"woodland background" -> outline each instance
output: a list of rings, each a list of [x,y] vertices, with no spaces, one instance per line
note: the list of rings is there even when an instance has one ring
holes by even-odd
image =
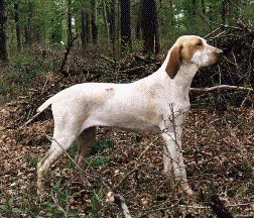
[[[125,217],[121,205],[123,197],[132,217],[226,217],[226,212],[228,217],[254,217],[254,162],[253,158],[254,148],[253,130],[254,122],[253,95],[254,73],[254,2],[250,0],[131,0],[0,0],[0,167],[0,217]],[[201,70],[195,76],[190,94],[192,107],[184,128],[183,143],[183,151],[189,182],[196,195],[191,197],[183,194],[162,172],[163,166],[162,161],[163,143],[161,137],[114,130],[99,129],[97,142],[93,145],[91,156],[87,158],[83,172],[75,168],[75,164],[66,155],[59,159],[46,179],[47,197],[41,201],[36,194],[36,164],[45,154],[49,146],[47,135],[52,135],[53,125],[50,110],[33,119],[36,108],[50,96],[71,85],[84,82],[111,82],[124,83],[134,81],[152,73],[160,67],[169,48],[179,36],[184,34],[196,34],[206,38],[209,43],[224,50],[224,56],[217,65]],[[113,203],[106,202],[107,194],[111,189],[120,200]],[[76,144],[68,151],[71,157],[76,157]],[[228,86],[207,91],[203,88],[216,86],[224,84]],[[31,118],[32,122],[25,124]]]

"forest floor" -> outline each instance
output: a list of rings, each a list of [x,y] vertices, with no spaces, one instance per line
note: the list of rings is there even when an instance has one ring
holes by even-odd
[[[60,158],[52,168],[51,175],[45,180],[48,196],[44,204],[39,203],[36,193],[36,163],[46,152],[48,148],[46,134],[51,134],[53,125],[51,121],[38,121],[27,127],[15,130],[6,128],[4,124],[12,108],[7,107],[0,112],[1,129],[0,144],[0,216],[5,217],[59,217],[63,214],[67,217],[123,217],[121,210],[116,205],[106,202],[106,195],[113,187],[118,186],[114,192],[124,197],[127,205],[133,217],[215,217],[209,206],[209,200],[204,196],[209,196],[212,192],[217,194],[231,213],[237,217],[254,217],[254,196],[253,171],[254,161],[253,157],[254,147],[253,129],[254,125],[254,109],[233,108],[223,116],[205,109],[192,109],[187,119],[183,137],[183,145],[185,161],[187,168],[188,180],[196,195],[191,197],[184,194],[171,186],[170,180],[163,174],[162,154],[163,142],[159,136],[141,135],[115,130],[99,129],[98,142],[95,147],[100,145],[104,149],[98,149],[88,160],[83,172],[78,171],[66,156]],[[71,156],[76,152],[70,151]]]
[[[45,178],[47,196],[41,202],[36,193],[36,164],[46,153],[50,144],[46,135],[52,135],[53,124],[52,119],[39,119],[27,126],[13,126],[17,119],[17,114],[22,106],[20,99],[15,103],[15,99],[0,106],[0,217],[124,217],[122,210],[118,205],[107,201],[107,194],[113,189],[116,196],[122,196],[133,218],[135,217],[217,217],[211,209],[211,196],[217,195],[234,217],[254,217],[254,139],[253,135],[254,121],[254,109],[250,107],[244,107],[228,106],[224,112],[218,112],[212,107],[207,105],[192,108],[186,120],[183,136],[183,151],[189,183],[195,193],[195,196],[188,196],[180,191],[163,173],[163,162],[162,158],[163,142],[159,136],[131,133],[117,130],[99,129],[97,140],[92,149],[91,156],[87,158],[83,171],[79,170],[65,154],[52,166],[50,175]],[[76,144],[68,151],[71,156],[75,158]],[[92,81],[94,76],[90,73],[87,77]]]

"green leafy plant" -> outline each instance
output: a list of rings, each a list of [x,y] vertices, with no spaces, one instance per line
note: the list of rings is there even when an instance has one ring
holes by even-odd
[[[97,218],[100,213],[100,209],[102,208],[101,203],[103,199],[103,195],[102,190],[98,189],[93,189],[93,196],[91,200],[91,206],[90,204],[91,208],[90,213],[94,215],[97,215]]]

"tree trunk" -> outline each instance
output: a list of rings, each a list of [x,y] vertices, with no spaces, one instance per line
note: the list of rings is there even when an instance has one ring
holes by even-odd
[[[21,34],[20,30],[19,17],[19,2],[16,2],[14,5],[14,18],[16,26],[16,32],[17,44],[17,48],[19,52],[21,49]]]
[[[85,13],[83,9],[81,11],[81,39],[82,47],[85,48],[86,46],[86,26],[85,17]]]
[[[86,30],[85,28],[86,32],[86,42],[88,43],[90,40],[90,21],[89,17],[90,19],[89,14],[88,12],[86,13],[85,14],[85,18],[86,26],[85,24]]]
[[[196,0],[192,0],[192,15],[195,16],[196,16],[197,12],[197,5]]]
[[[27,25],[25,27],[25,43],[30,46],[32,43],[33,39],[32,24],[31,22],[33,14],[33,8],[34,10],[32,3],[30,2],[28,2],[28,12],[29,10],[27,17]]]
[[[205,0],[201,0],[201,9],[203,10],[201,10],[204,15],[206,14],[205,4]]]
[[[130,10],[130,0],[121,0],[121,43],[122,49],[126,48],[127,47],[131,47],[131,30],[130,25],[131,27]]]
[[[91,18],[91,22],[92,34],[93,44],[97,44],[98,42],[98,32],[97,17],[97,0],[91,0],[91,12],[92,10]]]
[[[170,28],[171,31],[172,26],[173,28],[174,22],[174,11],[173,4],[173,0],[169,0],[169,7],[170,5],[169,14],[169,20],[168,24]]]
[[[228,0],[223,0],[221,6],[221,14],[222,24],[225,25],[226,24],[226,20],[228,12],[228,4],[229,4]]]
[[[108,10],[107,15],[108,15],[107,19],[108,17],[109,28],[110,38],[113,45],[114,47],[115,43],[115,17],[116,17],[115,10],[115,1],[113,0],[112,1],[109,6],[107,12]]]
[[[81,12],[81,23],[82,27],[81,36],[82,46],[84,49],[90,40],[90,36],[89,19],[89,14],[82,9]]]
[[[141,38],[141,27],[142,13],[142,0],[141,3],[139,6],[138,13],[137,18],[138,16],[137,20],[136,33],[136,38],[139,39]]]
[[[154,0],[143,0],[142,5],[142,15],[141,26],[143,34],[144,44],[144,54],[154,54],[154,55],[158,53],[160,48],[159,47],[158,27],[157,13],[156,6],[156,1]]]
[[[4,26],[5,26],[6,21],[7,17],[6,19],[5,5],[5,1],[4,0],[0,0],[0,58],[2,61],[6,61],[8,60],[7,47],[7,42],[5,30]]]
[[[67,32],[68,36],[68,44],[69,46],[73,38],[72,31],[72,20],[71,5],[71,0],[68,0],[67,18],[68,28]]]
[[[109,25],[107,19],[107,13],[105,0],[103,0],[102,4],[103,2],[103,16],[106,30],[108,45],[109,48],[110,36],[109,29]]]

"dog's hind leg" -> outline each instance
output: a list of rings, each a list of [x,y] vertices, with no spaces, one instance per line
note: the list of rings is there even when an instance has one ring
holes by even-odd
[[[90,127],[86,129],[78,136],[77,140],[78,144],[78,150],[76,160],[77,164],[82,168],[84,164],[84,158],[88,156],[90,152],[91,148],[91,146],[95,140],[96,136],[97,129],[96,128],[98,127]]]
[[[64,126],[60,125],[55,125],[55,127],[50,149],[46,156],[37,164],[37,182],[38,194],[40,194],[43,190],[43,178],[44,174],[48,172],[51,166],[58,158],[62,153],[70,147],[76,138],[77,134],[77,129],[75,128],[70,128],[69,124]]]

